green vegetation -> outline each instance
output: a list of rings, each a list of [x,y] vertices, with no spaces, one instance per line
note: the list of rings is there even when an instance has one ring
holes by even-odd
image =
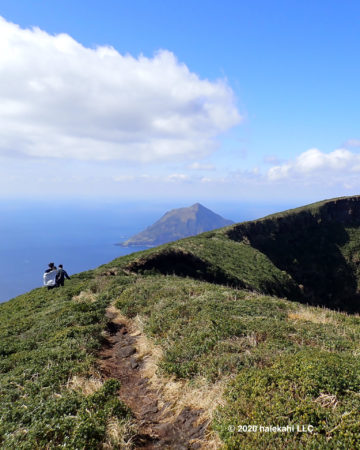
[[[250,368],[240,372],[228,388],[226,395],[228,403],[218,414],[215,426],[228,447],[233,449],[242,448],[298,448],[301,444],[306,448],[347,449],[360,447],[360,432],[359,411],[360,407],[359,392],[360,385],[359,372],[360,368],[359,361],[349,354],[341,355],[310,348],[297,351],[293,355],[285,354],[277,357],[268,368]],[[260,425],[265,427],[271,425],[283,427],[293,426],[296,431],[312,427],[310,432],[278,432],[273,433],[261,432]],[[233,424],[258,426],[259,432],[230,433],[228,427]]]
[[[316,305],[322,305],[351,312],[359,312],[360,258],[360,196],[322,202],[277,214],[258,220],[235,225],[165,245],[143,255],[130,264],[130,269],[137,272],[155,271],[166,274],[174,273],[232,286],[254,290]]]
[[[218,410],[213,426],[219,433],[227,448],[283,448],[287,446],[294,448],[300,444],[314,448],[354,448],[360,445],[360,362],[358,357],[360,337],[360,318],[319,308],[304,307],[300,304],[277,298],[255,295],[247,291],[234,289],[174,276],[141,276],[120,293],[116,306],[130,318],[140,314],[146,334],[165,350],[160,368],[167,374],[189,379],[202,375],[212,383],[230,375],[234,377],[226,392],[227,404]],[[240,433],[228,431],[231,425],[296,426],[310,425],[314,427],[314,433],[258,433],[248,432]]]
[[[119,422],[128,420],[130,413],[115,395],[120,386],[117,380],[108,380],[99,390],[88,396],[67,387],[73,376],[78,375],[89,377],[92,372],[95,356],[101,345],[101,333],[106,324],[104,311],[110,299],[105,294],[97,296],[96,302],[74,300],[81,291],[95,285],[91,273],[87,272],[73,277],[70,283],[64,288],[55,290],[37,289],[0,306],[0,447],[9,449],[60,448],[96,448],[104,441],[108,422],[116,418]]]
[[[96,372],[96,355],[102,344],[102,334],[106,327],[105,308],[113,302],[127,318],[138,318],[147,337],[163,350],[158,370],[165,377],[170,376],[196,384],[198,379],[206,379],[209,386],[225,384],[224,398],[216,410],[210,427],[217,432],[227,449],[303,448],[344,449],[360,447],[360,316],[302,304],[308,300],[359,311],[358,298],[360,279],[360,208],[357,197],[327,202],[210,232],[117,259],[95,270],[74,276],[62,289],[53,290],[37,289],[0,306],[0,447],[5,448],[101,448],[106,441],[109,448],[118,448],[109,439],[108,426],[115,421],[119,427],[130,421],[131,414],[116,395],[119,385],[115,380],[109,380],[90,393],[74,388],[74,378],[90,379]],[[265,431],[269,427],[294,427],[294,431]],[[245,425],[257,427],[257,431],[244,429]],[[313,427],[312,432],[302,430],[308,426]]]

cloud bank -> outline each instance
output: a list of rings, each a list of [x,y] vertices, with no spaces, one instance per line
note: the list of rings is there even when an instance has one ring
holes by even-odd
[[[315,177],[319,181],[326,178],[329,182],[334,176],[334,180],[340,177],[345,181],[347,177],[357,176],[360,171],[360,154],[355,153],[345,149],[338,149],[328,153],[321,152],[319,149],[313,148],[301,153],[295,160],[286,162],[280,165],[274,166],[269,169],[267,174],[270,181],[285,180],[309,180]]]
[[[161,50],[152,57],[122,55],[111,47],[86,48],[66,34],[51,35],[37,28],[22,29],[0,17],[0,155],[55,158],[70,158],[82,160],[119,160],[143,162],[202,158],[216,147],[216,137],[242,121],[237,109],[233,92],[225,80],[210,82],[193,73],[169,51]]]

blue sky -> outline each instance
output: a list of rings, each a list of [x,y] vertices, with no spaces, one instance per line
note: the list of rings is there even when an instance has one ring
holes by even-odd
[[[0,132],[1,193],[3,197],[24,196],[40,197],[59,190],[66,196],[137,198],[183,198],[190,202],[229,199],[292,201],[299,204],[331,197],[359,193],[360,153],[360,90],[358,86],[360,77],[360,3],[356,1],[172,1],[12,1],[0,1],[0,40],[3,44],[0,60]]]

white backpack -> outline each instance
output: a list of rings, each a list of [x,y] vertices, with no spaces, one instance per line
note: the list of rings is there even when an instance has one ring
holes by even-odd
[[[44,286],[55,286],[56,284],[56,276],[58,272],[59,271],[55,269],[49,272],[45,272],[43,276],[43,282]]]

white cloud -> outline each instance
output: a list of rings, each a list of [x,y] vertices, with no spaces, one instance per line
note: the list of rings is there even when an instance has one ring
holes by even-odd
[[[325,178],[330,175],[339,176],[360,171],[360,155],[352,152],[346,149],[338,149],[328,153],[324,153],[317,149],[313,148],[306,151],[299,155],[295,160],[286,162],[284,164],[271,167],[268,172],[268,178],[273,181],[283,179],[290,179],[307,178],[316,176]]]
[[[152,58],[141,56],[122,55],[111,47],[86,48],[66,34],[51,35],[37,28],[24,30],[0,17],[0,155],[12,156],[16,154],[31,157],[42,157],[105,160],[117,159],[142,162],[171,159],[192,159],[202,157],[215,148],[215,137],[241,122],[232,90],[223,79],[212,82],[200,78],[177,60],[174,54],[165,50],[160,51]]]

